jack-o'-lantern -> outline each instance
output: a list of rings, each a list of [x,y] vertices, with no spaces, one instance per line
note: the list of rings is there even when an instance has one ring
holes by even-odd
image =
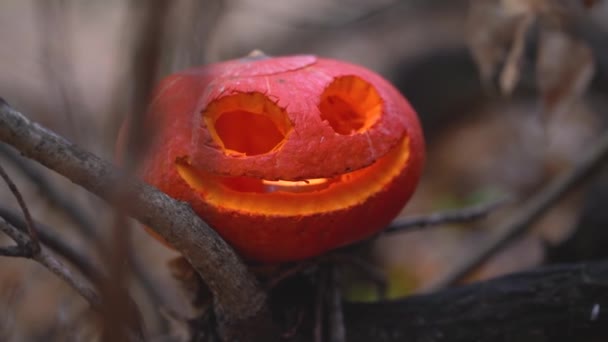
[[[145,119],[155,127],[155,136],[139,172],[145,180],[176,199],[188,202],[196,212],[245,258],[265,262],[291,261],[311,257],[370,236],[382,229],[396,216],[412,194],[418,182],[424,159],[424,143],[417,116],[404,97],[382,77],[362,67],[341,61],[303,55],[271,58],[264,56],[248,57],[186,70],[166,77],[157,87]]]

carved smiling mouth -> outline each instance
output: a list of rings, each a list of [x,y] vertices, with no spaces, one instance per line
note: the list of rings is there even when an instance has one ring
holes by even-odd
[[[339,210],[360,204],[381,191],[397,177],[402,174],[408,163],[410,154],[409,138],[405,137],[400,144],[370,166],[331,178],[320,178],[297,181],[273,181],[250,177],[227,177],[214,175],[207,172],[196,169],[185,160],[177,160],[176,165],[178,173],[182,179],[211,205],[237,211],[280,216],[305,215]]]

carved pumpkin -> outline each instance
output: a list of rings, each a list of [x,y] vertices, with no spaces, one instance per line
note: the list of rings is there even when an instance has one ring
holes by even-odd
[[[380,76],[359,66],[340,61],[304,56],[244,58],[187,70],[169,76],[160,83],[153,97],[146,119],[156,126],[155,138],[140,172],[145,180],[175,198],[186,202],[245,258],[266,262],[290,261],[311,257],[370,236],[382,229],[395,217],[414,191],[419,179],[424,159],[424,142],[416,114],[396,89]]]

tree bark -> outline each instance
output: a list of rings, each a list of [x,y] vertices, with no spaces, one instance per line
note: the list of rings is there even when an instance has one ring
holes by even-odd
[[[119,204],[125,207],[118,208],[154,230],[185,256],[207,284],[214,296],[215,312],[219,322],[220,333],[224,334],[227,340],[256,341],[256,333],[268,340],[272,325],[266,303],[266,296],[256,280],[230,246],[212,229],[193,212],[189,205],[175,200],[151,186],[132,178],[128,178],[111,164],[73,144],[60,136],[31,121],[8,105],[4,100],[0,98],[0,140],[11,145],[19,150],[21,154],[38,162],[55,171],[110,203],[115,205]],[[260,329],[249,330],[253,325]]]
[[[349,342],[366,341],[405,341],[412,342],[457,341],[602,341],[608,341],[608,261],[598,263],[563,265],[541,268],[470,285],[446,290],[426,295],[415,295],[402,300],[378,303],[348,303],[344,304],[346,328]]]

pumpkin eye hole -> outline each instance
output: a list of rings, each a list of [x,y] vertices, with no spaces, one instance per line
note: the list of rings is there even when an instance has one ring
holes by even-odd
[[[240,93],[223,97],[211,102],[203,112],[203,116],[212,137],[227,155],[240,156],[250,156],[264,154],[280,148],[285,141],[287,134],[293,129],[286,112],[261,93]]]
[[[347,135],[364,132],[372,126],[379,118],[382,111],[383,102],[375,88],[370,84],[364,80],[356,76],[348,76],[336,77],[323,92],[321,96],[319,107],[322,119],[327,121],[337,134]]]

